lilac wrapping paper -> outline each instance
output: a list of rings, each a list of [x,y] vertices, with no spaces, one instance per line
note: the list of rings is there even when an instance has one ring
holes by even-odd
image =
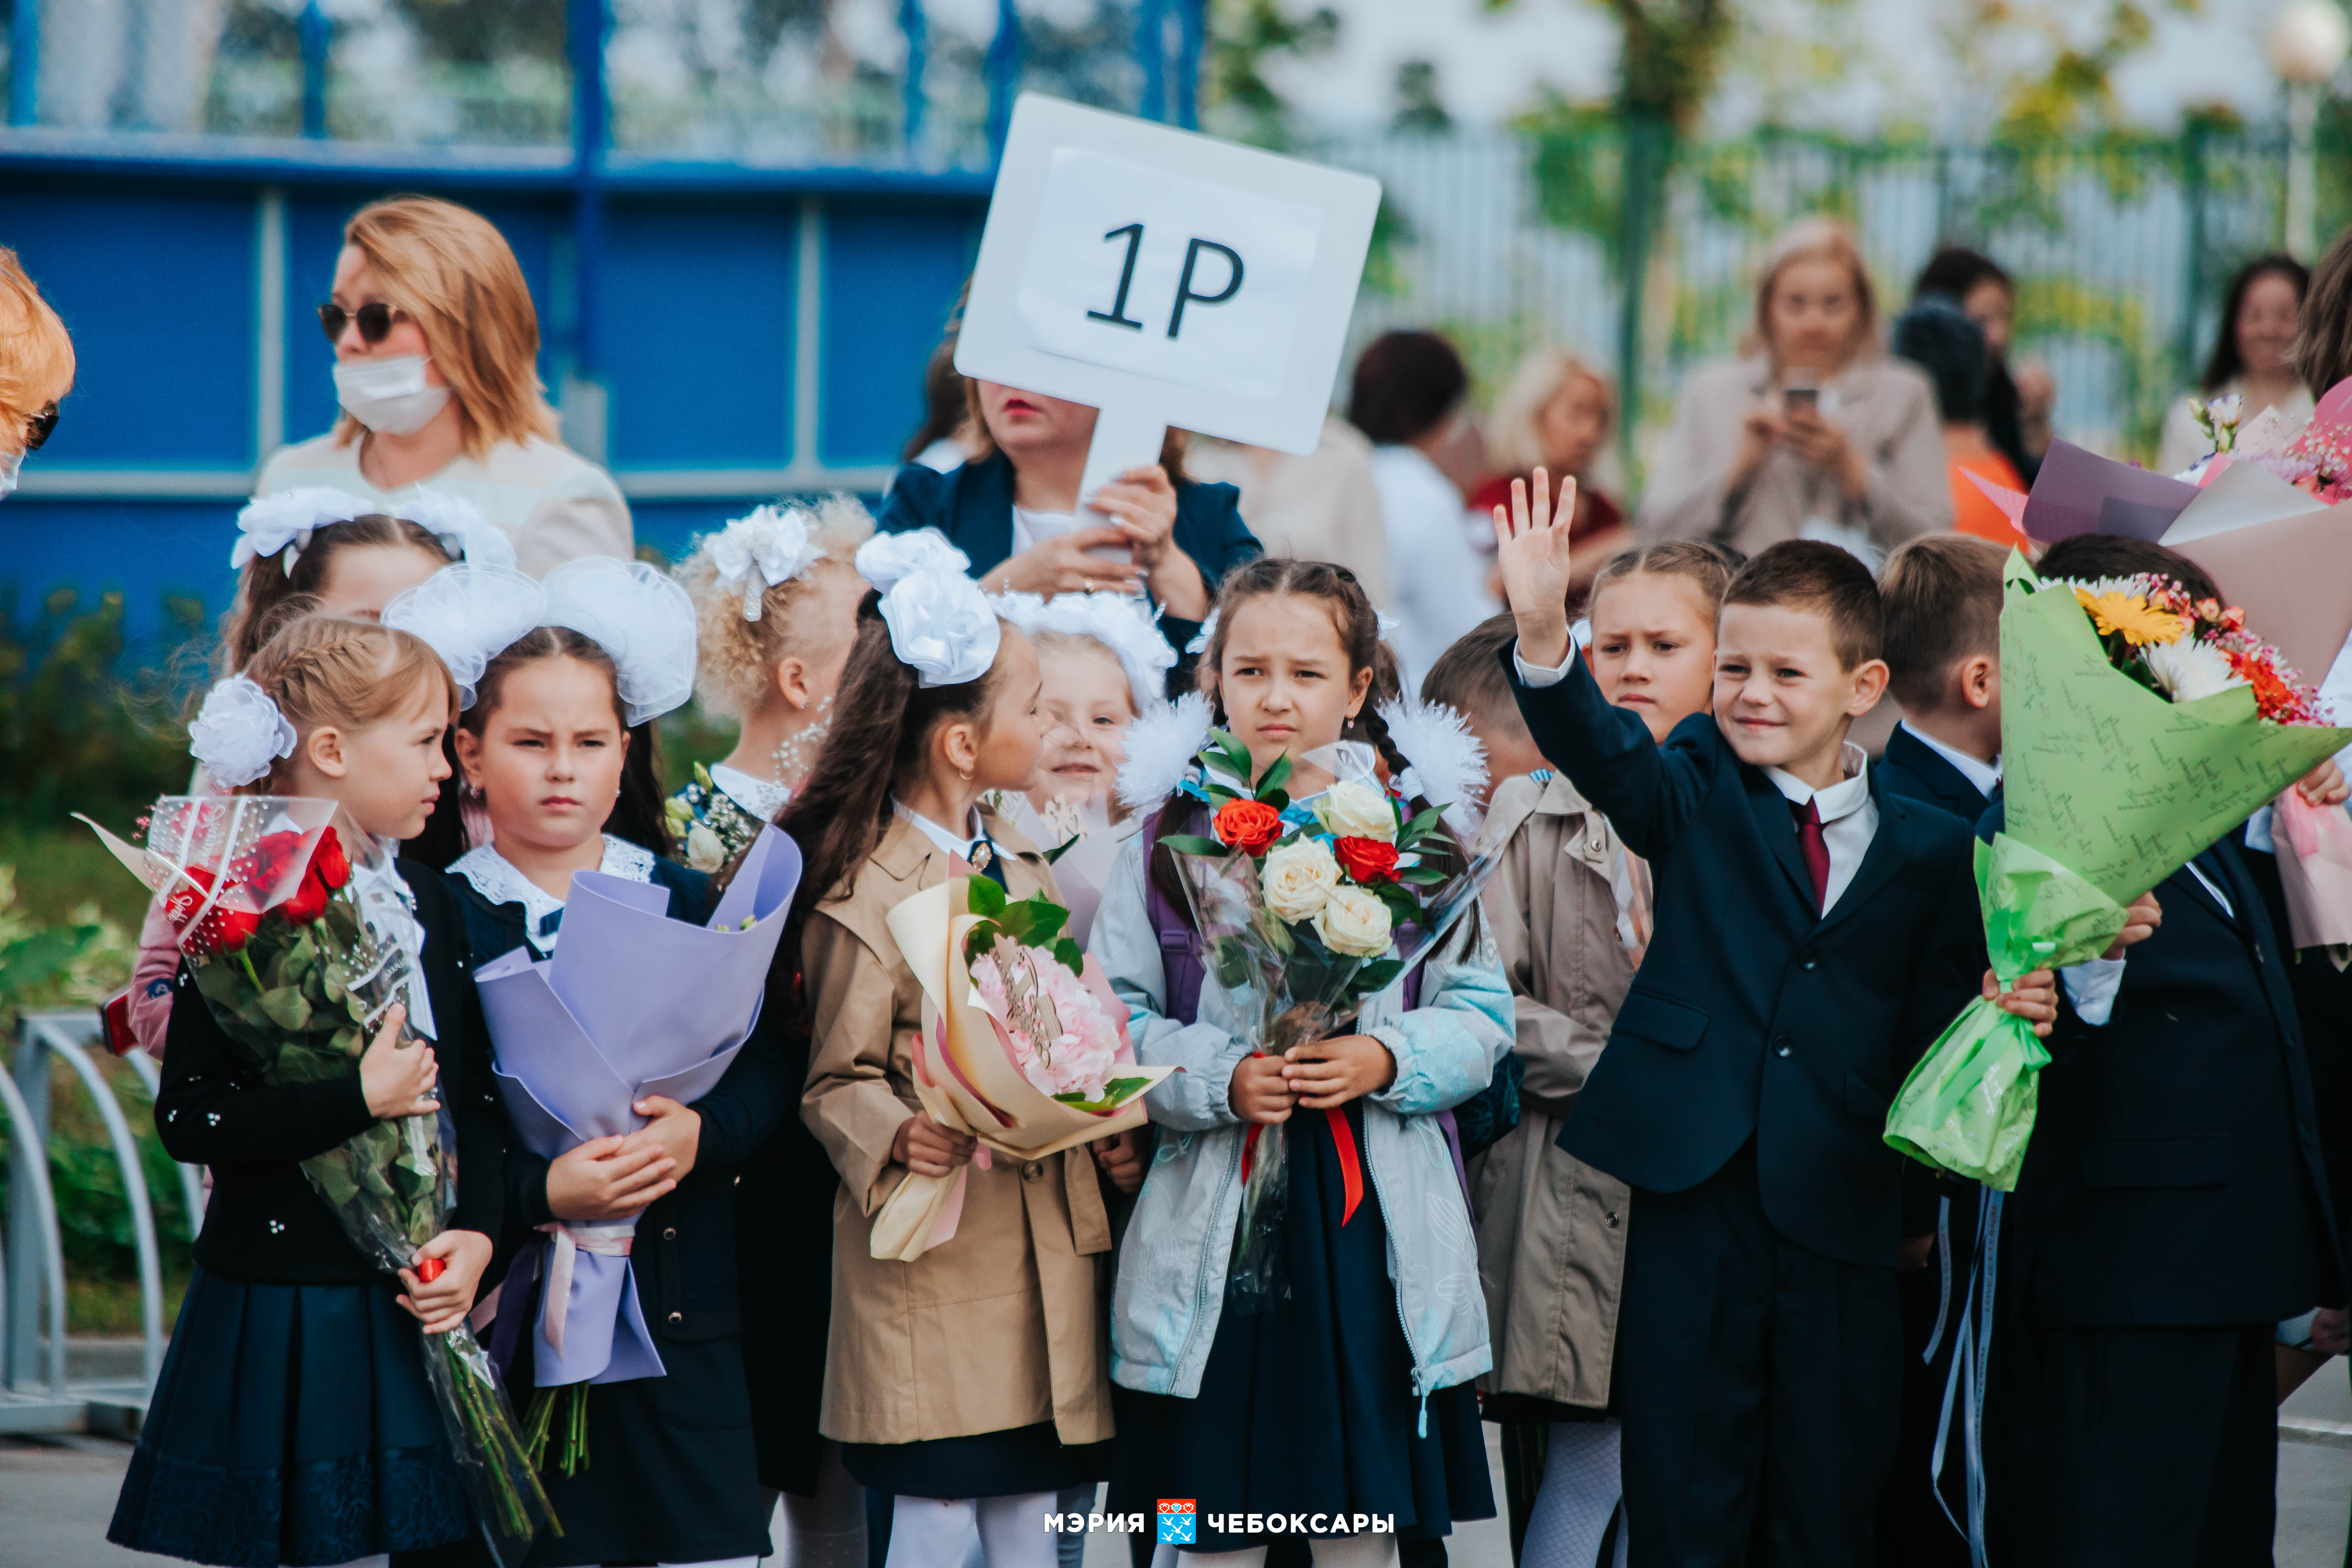
[[[588,871],[574,875],[557,952],[541,963],[523,946],[478,969],[476,979],[494,1049],[497,1085],[524,1146],[550,1160],[594,1137],[626,1134],[646,1124],[632,1105],[655,1094],[691,1106],[718,1084],[758,1019],[770,968],[802,870],[802,855],[791,837],[768,826],[755,842],[706,926],[669,919],[666,889]],[[540,1386],[624,1381],[666,1373],[641,1310],[630,1258],[582,1249],[572,1256],[560,1351],[550,1342],[546,1308],[533,1314],[535,1382]],[[593,1245],[612,1245],[634,1222],[576,1223],[568,1228]],[[500,1311],[528,1312],[532,1293],[518,1291]],[[545,1276],[556,1245],[553,1237],[537,1250],[539,1271]]]

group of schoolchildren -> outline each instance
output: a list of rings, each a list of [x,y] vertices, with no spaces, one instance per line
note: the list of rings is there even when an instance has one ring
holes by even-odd
[[[1961,536],[1914,542],[1873,575],[1835,546],[1664,544],[1612,562],[1571,626],[1568,527],[1538,474],[1495,520],[1510,608],[1439,658],[1417,696],[1456,710],[1485,749],[1492,795],[1443,830],[1496,864],[1478,908],[1338,1035],[1268,1057],[1206,955],[1165,837],[1210,831],[1205,806],[1169,787],[1213,724],[1307,800],[1331,787],[1335,742],[1360,742],[1391,783],[1441,776],[1367,594],[1342,566],[1262,557],[1226,573],[1189,670],[1130,599],[987,595],[937,533],[878,534],[855,502],[757,513],[705,540],[672,578],[641,564],[581,560],[531,583],[464,520],[389,518],[312,491],[259,505],[224,657],[283,721],[284,748],[249,770],[197,751],[200,787],[330,798],[400,853],[417,974],[405,1016],[434,1048],[400,1050],[393,1019],[341,1080],[267,1085],[219,1029],[162,926],[146,932],[135,1018],[164,1061],[156,1121],[172,1155],[211,1172],[195,1271],[109,1538],[206,1563],[485,1563],[417,1340],[473,1320],[520,1398],[533,1386],[531,1315],[557,1239],[635,1216],[632,1274],[665,1373],[587,1389],[585,1467],[541,1470],[556,1517],[530,1564],[1048,1565],[1084,1547],[1047,1517],[1192,1501],[1191,1541],[1137,1544],[1139,1563],[1432,1563],[1456,1523],[1496,1514],[1481,1418],[1506,1424],[1528,1564],[1965,1562],[1963,1467],[1989,1482],[1988,1555],[2031,1565],[2268,1561],[2274,1339],[2338,1348],[2345,1275],[2299,1013],[2323,1007],[2327,977],[2291,971],[2260,832],[2216,846],[2142,902],[2105,960],[1999,986],[1986,967],[1971,856],[1999,808],[2000,552]],[[641,1130],[540,1158],[506,1125],[473,969],[517,951],[552,954],[575,871],[652,883],[687,921],[768,822],[797,842],[805,863],[751,1040],[702,1099],[640,1100]],[[887,920],[904,900],[961,875],[1069,904],[1146,1065],[1179,1068],[1146,1096],[1149,1127],[1017,1163],[919,1109],[923,994]],[[1984,1436],[1935,1484],[1932,1462],[1979,1196],[1889,1152],[1884,1116],[1909,1065],[1977,994],[2030,1020],[2053,1052],[2027,1168],[2002,1217]],[[351,1244],[298,1168],[375,1121],[447,1110],[459,1175],[452,1226],[394,1279]],[[1287,1175],[1277,1293],[1229,1288],[1254,1127],[1283,1126]],[[873,1256],[873,1218],[904,1180],[963,1173],[953,1234],[909,1261]],[[741,726],[735,752],[665,801],[654,724],[694,691]],[[2209,595],[2197,567],[2151,544],[2089,538],[2053,548],[2044,574],[2091,578],[2158,570]],[[1509,1085],[1517,1116],[1481,1148],[1446,1114]],[[1878,762],[1846,738],[1892,684],[1906,717]],[[2298,787],[2340,805],[2332,764]]]

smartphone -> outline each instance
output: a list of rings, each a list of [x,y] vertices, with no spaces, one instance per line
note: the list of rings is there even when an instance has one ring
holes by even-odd
[[[1784,415],[1801,409],[1809,413],[1819,412],[1820,389],[1817,382],[1808,374],[1791,373],[1783,383],[1781,396]]]

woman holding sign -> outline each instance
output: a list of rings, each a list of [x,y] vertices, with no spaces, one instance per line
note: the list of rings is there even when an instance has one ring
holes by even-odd
[[[1193,483],[1181,471],[1182,436],[1170,430],[1158,464],[1130,468],[1090,497],[1077,494],[1097,414],[1090,407],[990,382],[970,381],[974,437],[983,454],[944,475],[916,464],[899,470],[877,523],[886,533],[935,528],[971,559],[972,574],[989,592],[1024,591],[1045,596],[1094,591],[1142,592],[1161,610],[1160,631],[1180,650],[1195,636],[1226,570],[1262,552],[1240,514],[1238,491],[1233,485]],[[1101,519],[1078,514],[1081,501]]]

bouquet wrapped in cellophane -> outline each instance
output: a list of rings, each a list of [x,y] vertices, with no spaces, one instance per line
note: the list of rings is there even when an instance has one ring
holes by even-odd
[[[200,994],[222,1031],[268,1084],[313,1082],[352,1076],[391,1006],[407,1006],[399,1046],[416,1047],[424,983],[414,963],[422,936],[388,847],[358,829],[334,800],[256,795],[163,797],[152,808],[142,849],[89,822],[123,865],[155,891]],[[446,1228],[454,1197],[455,1138],[446,1112],[383,1120],[299,1167],[360,1251],[385,1272],[413,1268],[427,1281],[440,1273],[439,1259],[417,1260],[416,1250]],[[507,1396],[469,1326],[426,1339],[425,1368],[493,1553],[508,1568],[520,1562],[541,1526],[560,1527],[519,1439]],[[471,1178],[498,1182],[495,1171]]]
[[[1497,858],[1470,854],[1444,826],[1446,801],[1409,815],[1405,797],[1380,777],[1372,747],[1351,741],[1317,749],[1302,760],[1331,773],[1335,783],[1309,804],[1291,801],[1292,763],[1286,753],[1254,776],[1247,749],[1230,733],[1213,730],[1193,773],[1177,789],[1211,811],[1211,836],[1164,834],[1202,941],[1209,973],[1234,998],[1253,1053],[1278,1058],[1292,1047],[1337,1034],[1359,1016],[1367,1002],[1407,976],[1474,904]],[[1242,1203],[1227,1288],[1244,1296],[1277,1299],[1287,1291],[1284,1227],[1288,1186],[1283,1124],[1252,1122],[1244,1136]],[[1343,1225],[1364,1194],[1361,1160],[1343,1109],[1324,1110],[1339,1151],[1344,1189]]]
[[[2035,969],[2065,967],[2099,956],[2124,929],[2126,909],[2352,737],[2319,722],[2315,697],[2245,626],[2240,611],[2189,596],[2165,578],[2044,584],[2012,553],[2000,627],[2005,829],[1976,849],[1976,871],[1992,970],[2005,984]],[[2051,1058],[2026,1021],[1981,998],[1970,1003],[1912,1070],[1890,1108],[1885,1138],[1900,1152],[2005,1192],[2014,1189],[2035,1117],[2037,1072]]]
[[[1097,962],[1063,933],[1068,912],[1040,893],[1015,902],[992,879],[976,875],[956,878],[903,900],[887,914],[887,925],[923,990],[922,1023],[912,1046],[914,1089],[926,1111],[940,1125],[975,1137],[974,1163],[988,1169],[992,1151],[1020,1162],[1033,1161],[1144,1124],[1143,1093],[1173,1069],[1137,1065],[1121,1005]],[[871,1257],[909,1261],[954,1237],[969,1173],[961,1167],[949,1177],[909,1173],[877,1211],[869,1242]]]

